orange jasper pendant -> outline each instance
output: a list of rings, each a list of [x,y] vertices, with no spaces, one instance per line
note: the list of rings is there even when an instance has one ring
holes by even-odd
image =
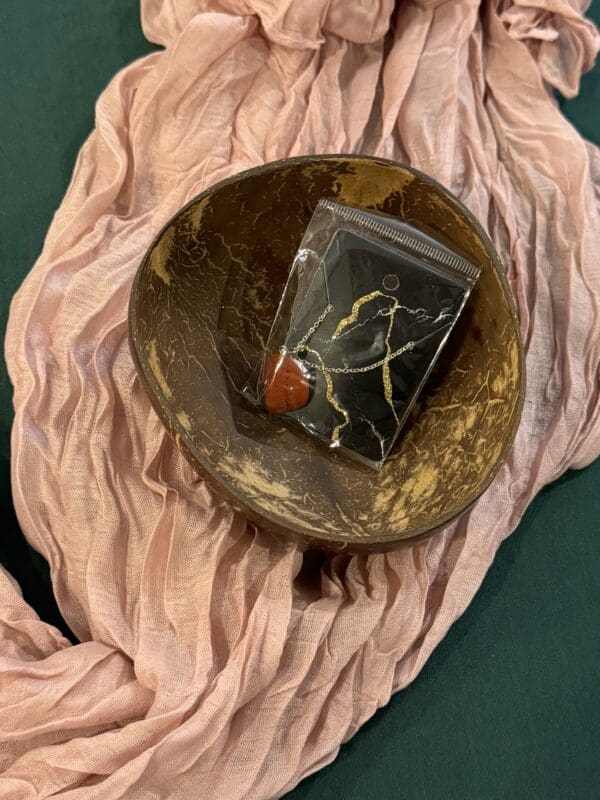
[[[272,413],[281,414],[298,410],[306,406],[309,401],[311,392],[311,384],[310,375],[300,362],[295,359],[292,355],[276,353],[270,356],[266,362],[264,376],[264,393],[263,402],[266,409]]]

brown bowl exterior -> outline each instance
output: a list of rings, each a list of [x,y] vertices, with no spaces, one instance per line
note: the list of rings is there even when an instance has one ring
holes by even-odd
[[[515,309],[499,258],[480,225],[458,200],[432,179],[405,166],[374,158],[334,155],[293,158],[252,169],[208,189],[183,208],[159,234],[136,274],[130,302],[130,337],[134,359],[158,414],[191,464],[249,518],[273,532],[293,537],[307,545],[354,551],[386,550],[435,531],[467,508],[489,485],[513,442],[523,403],[523,355]],[[324,196],[350,206],[375,209],[416,223],[483,269],[469,303],[390,458],[379,472],[327,450],[320,443],[238,403],[229,383],[230,367],[219,343],[223,334],[259,346],[266,339],[291,262],[317,202]]]

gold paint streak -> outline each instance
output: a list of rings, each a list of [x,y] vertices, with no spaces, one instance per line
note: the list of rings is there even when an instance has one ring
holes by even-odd
[[[175,229],[173,225],[164,232],[164,233],[154,248],[149,259],[149,267],[167,286],[170,285],[171,277],[168,271],[166,264],[171,251],[175,234]]]
[[[277,503],[273,505],[268,503],[266,498],[273,498],[277,500],[286,500],[293,499],[289,487],[276,481],[256,464],[247,458],[237,462],[230,458],[225,458],[220,465],[220,470],[226,473],[239,484],[245,487],[251,494],[260,495],[263,506],[267,507],[272,511],[279,511],[281,506]]]
[[[519,373],[519,349],[516,340],[513,340],[510,353],[510,364],[511,380],[515,385],[517,381]]]
[[[477,408],[469,410],[464,421],[463,429],[465,432],[473,428],[478,417]]]
[[[432,466],[427,465],[422,468],[415,482],[413,489],[413,499],[425,497],[429,496],[435,487],[436,480],[438,476],[438,469]]]
[[[190,432],[192,428],[192,423],[189,417],[185,411],[181,410],[176,415],[179,422],[186,431]]]
[[[378,492],[373,499],[372,508],[373,512],[379,514],[387,511],[398,490],[396,486],[388,489],[384,489]]]
[[[172,391],[168,384],[165,376],[163,372],[157,352],[156,340],[152,340],[149,345],[148,350],[148,362],[151,370],[165,397],[170,399],[172,395]]]
[[[458,402],[451,403],[441,406],[431,406],[427,408],[423,411],[423,415],[431,413],[445,413],[445,412],[462,408],[464,404]]]
[[[404,481],[400,488],[400,497],[391,510],[391,519],[396,526],[406,519],[407,515],[413,519],[421,513],[424,505],[435,491],[439,476],[439,470],[435,467],[427,464],[422,466],[419,472],[414,476]]]
[[[200,226],[203,214],[211,198],[206,196],[205,198],[188,211],[188,217],[194,232],[196,232]]]
[[[407,522],[409,522],[404,506],[394,506],[390,518],[390,523],[397,529],[398,533],[402,532],[407,526],[408,528]]]
[[[406,189],[415,178],[411,173],[402,171],[395,167],[370,161],[355,161],[349,167],[347,174],[339,175],[337,181],[338,201],[359,208],[368,208],[378,206],[384,203],[392,196],[397,195],[401,197]]]
[[[337,326],[332,337],[334,339],[338,338],[345,329],[357,321],[360,308],[365,304],[378,297],[387,297],[389,296],[377,290],[359,298],[353,303],[351,314],[340,321]],[[391,299],[396,300],[392,296]]]
[[[290,499],[290,489],[285,485],[273,480],[271,476],[267,475],[261,471],[250,461],[246,460],[241,465],[241,472],[246,482],[253,487],[256,492],[262,495],[266,495],[280,499]]]
[[[393,402],[393,389],[391,380],[389,363],[393,357],[402,353],[405,348],[400,348],[396,353],[392,353],[390,341],[396,313],[399,303],[396,297],[377,290],[357,299],[353,304],[350,315],[340,320],[332,337],[334,339],[338,338],[344,330],[357,321],[361,307],[375,298],[381,297],[392,300],[392,306],[390,310],[390,318],[385,341],[386,347],[386,355],[382,367],[382,377],[384,389],[384,395],[387,402],[391,409],[397,424],[399,422]]]
[[[475,408],[479,406],[490,407],[498,405],[504,405],[507,399],[500,397],[496,398],[491,398],[487,400],[469,402],[460,402],[452,403],[441,406],[429,406],[423,410],[421,416],[424,416],[431,413],[442,413],[459,409],[463,411],[467,409]],[[492,384],[493,389],[494,384]]]
[[[504,444],[502,441],[498,441],[493,448],[491,453],[489,456],[489,463],[495,463],[498,459],[502,450]]]
[[[376,298],[381,297],[392,300],[389,316],[389,322],[385,340],[386,354],[382,365],[382,378],[384,389],[384,396],[392,412],[397,425],[399,421],[393,401],[393,388],[391,379],[389,362],[395,357],[405,351],[406,347],[402,347],[397,352],[392,352],[390,340],[397,310],[399,306],[398,298],[377,290],[357,299],[353,304],[350,315],[340,320],[331,338],[335,339],[339,337],[343,331],[357,321],[361,307]],[[334,429],[331,439],[336,445],[339,441],[340,431],[350,422],[347,412],[337,402],[334,396],[332,379],[321,358],[320,354],[310,348],[308,351],[314,354],[319,358],[327,389],[327,399],[334,408],[345,416],[345,422]]]
[[[392,357],[390,340],[396,312],[399,304],[395,298],[390,314],[390,319],[385,341],[386,347],[386,354],[384,363],[382,366],[382,376],[384,387],[384,395],[386,400],[392,411],[396,424],[400,424],[393,402],[393,389],[391,381],[389,363]]]
[[[331,442],[335,445],[339,444],[340,431],[349,424],[350,419],[348,413],[338,402],[333,392],[333,382],[330,374],[326,367],[320,354],[311,348],[306,348],[307,352],[311,353],[317,357],[319,361],[320,367],[326,383],[326,397],[331,406],[344,417],[344,422],[337,425],[334,429],[331,436]]]
[[[504,390],[506,385],[506,381],[504,377],[500,375],[497,375],[491,384],[491,388],[493,392],[497,394],[501,394]]]

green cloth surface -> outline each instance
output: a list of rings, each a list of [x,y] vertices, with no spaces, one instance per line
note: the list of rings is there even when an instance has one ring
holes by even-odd
[[[516,532],[504,543],[474,602],[434,653],[418,679],[380,711],[341,751],[334,764],[308,779],[287,796],[292,800],[418,799],[449,798],[460,800],[600,798],[600,475],[599,461],[582,471],[569,473],[536,498]],[[4,330],[10,299],[36,259],[54,211],[67,188],[77,152],[93,125],[94,100],[117,70],[154,48],[141,35],[138,0],[58,0],[52,4],[34,0],[5,0],[0,6],[0,316]],[[12,417],[11,389],[3,363],[0,372],[0,561],[21,584],[24,595],[43,619],[68,632],[54,601],[46,562],[26,544],[11,507],[9,474],[9,436]],[[600,68],[584,77],[579,98],[561,103],[565,113],[584,136],[600,144]],[[600,0],[594,0],[589,13],[600,25]]]

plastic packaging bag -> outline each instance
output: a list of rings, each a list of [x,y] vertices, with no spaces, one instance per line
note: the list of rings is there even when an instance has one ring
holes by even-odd
[[[327,444],[376,468],[382,466],[465,304],[479,274],[479,269],[429,236],[406,223],[381,214],[346,207],[329,200],[321,200],[312,218],[296,254],[271,331],[262,363],[245,388],[246,397],[263,408],[298,425]]]

